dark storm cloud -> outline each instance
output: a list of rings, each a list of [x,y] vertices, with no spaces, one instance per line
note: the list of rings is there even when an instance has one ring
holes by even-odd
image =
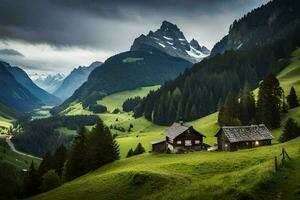
[[[109,51],[119,51],[125,49],[129,49],[133,39],[142,33],[146,33],[151,29],[157,29],[161,22],[166,19],[178,24],[180,28],[184,27],[183,31],[189,35],[201,37],[201,42],[208,42],[210,46],[224,35],[230,24],[235,18],[239,17],[244,13],[268,1],[269,0],[164,0],[153,0],[149,1],[135,0],[72,0],[0,0],[0,39],[23,40],[32,43],[45,43],[59,47],[64,46],[78,46],[82,47],[107,49]]]

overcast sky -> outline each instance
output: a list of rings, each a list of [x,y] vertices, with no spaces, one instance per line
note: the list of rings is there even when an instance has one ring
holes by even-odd
[[[145,1],[141,0],[0,0],[0,59],[7,61],[12,64],[20,66],[29,73],[63,73],[67,74],[75,67],[88,65],[94,61],[104,61],[109,57],[117,53],[129,50],[134,39],[143,33],[147,34],[150,29],[154,31],[159,28],[164,19],[178,25],[188,40],[193,38],[197,39],[200,45],[204,45],[210,49],[227,33],[229,27],[233,20],[239,18],[252,9],[268,2],[268,0],[156,0]]]

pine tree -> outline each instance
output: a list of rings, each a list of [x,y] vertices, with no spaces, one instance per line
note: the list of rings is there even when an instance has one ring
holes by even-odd
[[[138,143],[138,144],[134,151],[133,150],[133,155],[136,155],[141,154],[145,152],[145,150],[141,143]]]
[[[280,138],[281,143],[282,142],[285,142],[300,136],[300,128],[298,124],[291,118],[289,118],[286,123],[284,127],[283,133],[282,134]]]
[[[33,161],[32,161],[29,169],[25,178],[24,179],[22,194],[25,197],[29,197],[38,194],[40,192],[39,188],[40,184],[40,180],[36,169],[35,168]]]
[[[227,125],[225,126],[233,126],[240,125],[241,123],[239,119],[239,111],[240,113],[239,102],[238,97],[233,93],[235,92],[230,91],[227,96],[224,104],[219,111],[218,122],[221,126]]]
[[[133,149],[131,147],[126,156],[127,158],[133,156],[134,154]]]
[[[60,145],[58,149],[55,152],[53,156],[52,163],[52,170],[53,168],[60,178],[62,174],[65,161],[66,161],[67,151],[64,145],[62,145],[64,144]]]
[[[84,160],[86,155],[86,129],[82,126],[77,132],[77,134],[73,140],[69,155],[64,168],[64,181],[68,181],[80,176],[86,173]]]
[[[281,87],[279,82],[274,75],[271,74],[268,76],[260,83],[259,90],[257,105],[257,119],[258,123],[264,123],[267,127],[271,128],[275,128],[280,127],[281,114],[282,106],[282,100],[281,100],[283,93],[283,91]]]
[[[49,152],[43,157],[42,161],[39,166],[38,171],[38,175],[41,177],[48,171],[51,169],[52,169],[52,164],[53,158],[50,152]]]
[[[299,106],[299,103],[297,95],[294,87],[291,87],[290,92],[290,93],[287,97],[288,105],[289,103],[289,108],[291,108],[291,109]]]
[[[102,166],[115,160],[119,159],[119,147],[114,138],[111,134],[109,129],[105,126],[104,125],[102,121],[101,121],[96,124],[96,125],[92,130],[88,136],[87,141],[87,148],[85,162],[87,171],[94,170]]]
[[[248,83],[246,83],[242,91],[242,94],[240,98],[240,109],[239,118],[242,124],[244,125],[248,125],[252,122],[250,121],[254,121],[255,115],[255,99],[250,87]]]
[[[40,188],[42,192],[44,192],[48,191],[57,187],[61,184],[60,178],[57,173],[53,170],[49,170],[46,174],[43,175],[43,180]]]

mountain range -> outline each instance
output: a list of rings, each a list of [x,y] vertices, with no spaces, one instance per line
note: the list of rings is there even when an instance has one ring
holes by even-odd
[[[210,51],[204,46],[200,46],[197,40],[193,39],[189,42],[187,40],[182,31],[176,25],[171,23],[167,21],[163,21],[161,27],[157,30],[155,32],[151,31],[146,35],[143,34],[134,40],[134,42],[130,49],[131,51],[146,50],[150,51],[153,47],[170,55],[175,57],[179,57],[189,61],[190,62],[195,63],[200,61],[204,58],[210,55]]]
[[[97,67],[101,66],[104,63],[100,62],[96,61],[97,62],[94,62],[90,65],[86,67],[82,67],[82,66],[79,67],[74,69],[67,77],[63,79],[59,86],[53,93],[54,95],[58,97],[62,100],[64,100],[70,97],[75,91],[77,89],[85,82],[88,80],[88,77],[93,70]]]
[[[59,74],[53,74],[55,75],[50,74],[45,76],[41,75],[38,75],[38,78],[34,79],[33,80],[36,85],[48,92],[52,94],[60,87],[65,77],[65,75],[63,74],[57,73]]]

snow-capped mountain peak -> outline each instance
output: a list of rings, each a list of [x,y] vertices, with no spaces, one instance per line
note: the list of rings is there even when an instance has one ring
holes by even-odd
[[[142,34],[140,37],[136,38],[132,46],[131,45],[131,50],[135,51],[136,50],[142,50],[151,51],[151,48],[156,48],[168,54],[173,56],[182,58],[187,60],[193,63],[201,61],[204,58],[210,55],[210,52],[205,46],[201,47],[197,41],[198,40],[193,39],[189,43],[181,30],[176,25],[171,23],[167,21],[163,21],[163,22],[159,29],[155,32],[151,31],[146,35]]]

